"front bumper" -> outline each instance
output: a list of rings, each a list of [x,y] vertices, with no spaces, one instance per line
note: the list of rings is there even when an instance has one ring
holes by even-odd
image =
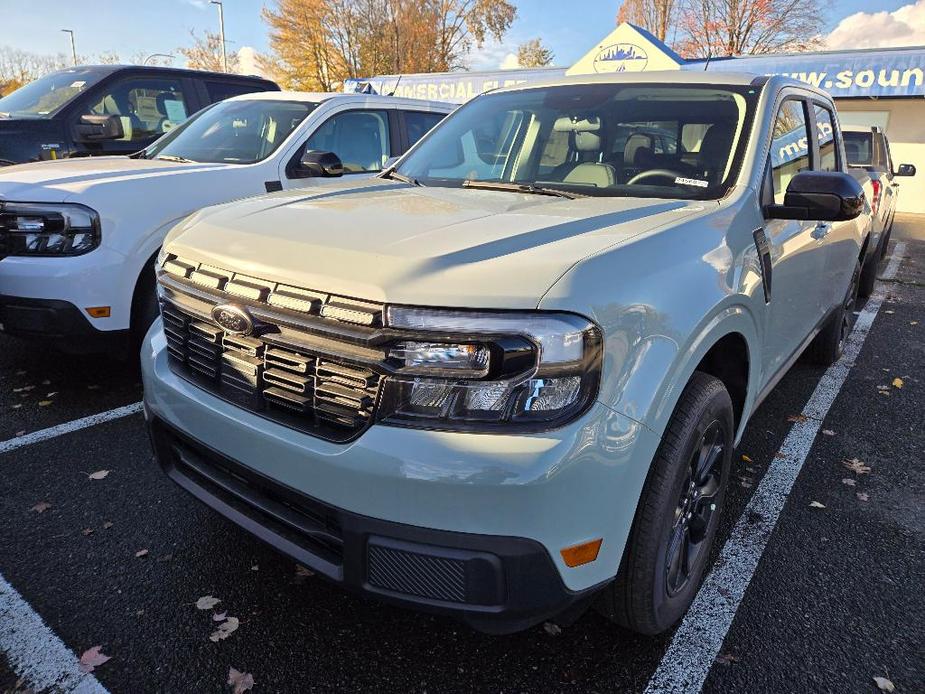
[[[73,304],[63,300],[24,298],[0,294],[0,333],[31,339],[40,339],[68,353],[81,354],[120,350],[129,344],[129,331],[114,331],[102,332],[93,327],[85,314]]]
[[[173,479],[220,513],[327,577],[361,591],[415,608],[457,615],[479,629],[498,632],[513,631],[563,612],[591,595],[617,573],[644,479],[659,440],[650,431],[597,403],[582,419],[551,433],[528,435],[482,435],[405,429],[376,425],[348,445],[323,441],[242,410],[182,379],[169,368],[161,323],[156,321],[141,352],[145,403],[159,462]],[[572,569],[564,565],[560,549],[603,536],[598,560]],[[429,576],[437,584],[420,585]],[[336,527],[341,536],[328,537]]]
[[[124,255],[104,246],[83,255],[72,257],[24,257],[10,256],[0,260],[0,294],[7,305],[21,305],[30,303],[46,307],[55,307],[63,319],[71,312],[61,313],[64,303],[74,307],[84,322],[45,325],[45,321],[55,319],[50,313],[44,321],[40,334],[83,335],[83,323],[93,332],[100,333],[129,330],[131,320],[131,307],[137,274],[132,273]],[[85,311],[88,307],[110,306],[110,317],[90,319]]]

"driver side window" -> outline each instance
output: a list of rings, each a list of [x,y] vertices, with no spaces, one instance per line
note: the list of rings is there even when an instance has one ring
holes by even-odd
[[[770,154],[773,195],[775,204],[783,204],[787,185],[796,173],[809,169],[809,137],[804,102],[794,99],[788,99],[780,106],[773,128]]]
[[[175,80],[151,79],[120,81],[90,102],[84,112],[87,115],[115,115],[122,121],[124,136],[120,141],[127,142],[137,142],[148,141],[159,137],[184,121],[188,115],[188,111],[180,82]]]
[[[385,162],[391,155],[388,114],[384,111],[356,110],[336,114],[323,123],[309,138],[305,146],[305,150],[329,151],[337,155],[342,161],[345,174],[353,173],[376,172],[381,170]]]

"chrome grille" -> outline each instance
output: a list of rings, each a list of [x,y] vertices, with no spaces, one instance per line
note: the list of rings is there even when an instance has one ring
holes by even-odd
[[[203,388],[259,415],[329,440],[348,441],[358,435],[371,423],[383,376],[372,368],[385,354],[328,336],[312,338],[308,333],[286,324],[291,314],[313,313],[315,322],[343,322],[362,327],[381,320],[381,306],[365,302],[337,299],[335,304],[326,303],[332,298],[322,293],[277,285],[168,257],[160,273],[160,299],[164,330],[172,369]],[[269,314],[282,316],[276,325],[261,314],[258,335],[247,336],[228,334],[211,319],[211,308],[230,301],[229,292],[241,297],[238,303],[253,307],[258,300],[267,306]],[[328,305],[334,306],[337,318],[322,313]],[[350,355],[360,355],[360,360],[351,360]]]

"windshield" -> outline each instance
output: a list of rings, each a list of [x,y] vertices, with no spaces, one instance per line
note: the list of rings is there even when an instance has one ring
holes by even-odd
[[[308,102],[261,100],[233,100],[218,103],[200,112],[147,148],[143,154],[148,159],[158,158],[209,163],[249,164],[263,160],[272,154],[318,104]]]
[[[398,173],[423,185],[454,186],[495,183],[515,184],[536,189],[560,189],[586,195],[709,199],[721,197],[734,180],[759,89],[748,87],[609,83],[569,85],[502,92],[478,97],[449,117],[414,149],[397,169]]]
[[[106,75],[98,70],[76,68],[53,73],[32,82],[0,99],[0,117],[33,118],[48,118],[72,99],[92,86]]]
[[[843,132],[846,153],[849,165],[859,166],[872,165],[872,132]]]

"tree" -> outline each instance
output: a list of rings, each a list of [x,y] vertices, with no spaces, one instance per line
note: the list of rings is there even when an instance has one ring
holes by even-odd
[[[263,16],[270,29],[270,43],[276,63],[274,73],[280,76],[283,84],[291,88],[333,90],[346,79],[389,73],[446,71],[465,67],[467,57],[473,45],[480,45],[490,36],[501,39],[516,15],[516,8],[507,0],[276,0],[274,8],[264,8]]]
[[[197,69],[218,72],[224,71],[222,55],[221,35],[206,31],[203,36],[198,36],[194,30],[190,30],[190,34],[193,40],[193,45],[188,47],[181,47],[176,50],[187,59],[187,66],[192,69]],[[233,52],[228,52],[227,59],[229,72],[237,72],[237,55]]]
[[[696,57],[797,52],[818,48],[822,42],[820,34],[824,27],[826,14],[823,10],[822,0],[690,0],[689,4],[680,12],[679,29],[681,37],[676,47],[683,56]]]
[[[7,47],[0,47],[0,94],[7,94],[32,81],[52,71],[66,67],[69,63],[63,55],[41,55]]]
[[[542,67],[551,65],[554,58],[554,53],[548,48],[543,45],[540,38],[535,38],[524,43],[519,46],[517,52],[517,57],[519,66],[524,68],[533,67]]]
[[[677,17],[678,3],[674,0],[625,0],[620,7],[617,17],[618,23],[629,22],[645,29],[662,41],[666,40],[669,30],[674,27]]]

